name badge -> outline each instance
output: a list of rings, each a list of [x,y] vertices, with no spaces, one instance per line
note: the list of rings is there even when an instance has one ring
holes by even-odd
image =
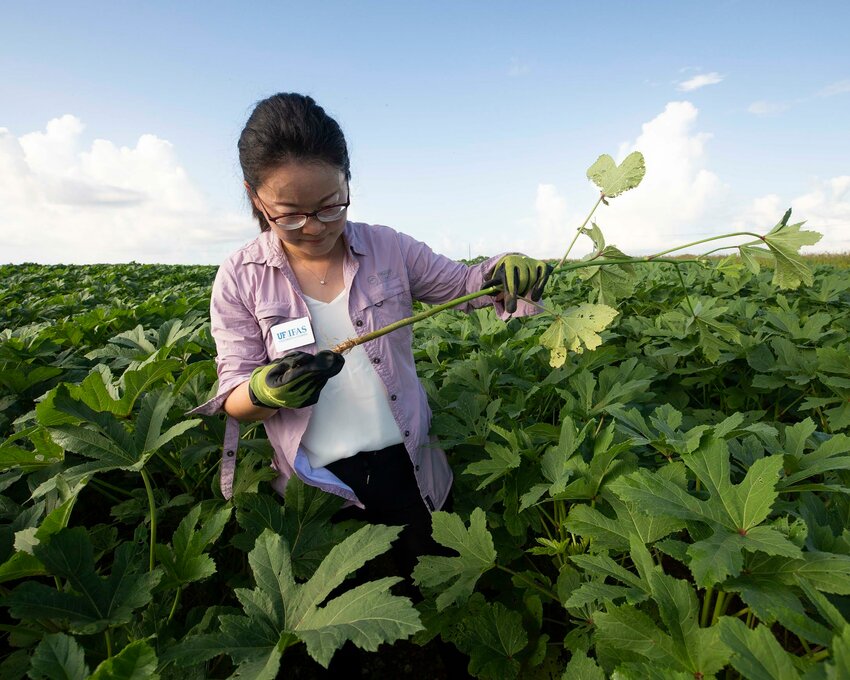
[[[293,349],[314,343],[315,339],[310,321],[306,316],[273,326],[271,331],[276,351],[284,351]]]

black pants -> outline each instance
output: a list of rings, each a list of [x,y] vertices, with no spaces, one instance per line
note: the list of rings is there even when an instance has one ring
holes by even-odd
[[[432,540],[431,514],[420,494],[409,455],[403,444],[397,444],[378,451],[361,452],[352,457],[330,463],[326,467],[351,488],[364,506],[365,510],[356,507],[346,508],[335,515],[334,520],[357,518],[372,524],[407,525],[393,544],[391,550],[399,575],[409,579],[418,557],[424,554],[446,554],[446,549]],[[450,512],[452,504],[450,495],[442,509]]]

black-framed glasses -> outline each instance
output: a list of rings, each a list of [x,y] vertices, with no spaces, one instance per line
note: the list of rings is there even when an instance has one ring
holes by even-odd
[[[335,221],[341,218],[345,211],[350,205],[350,192],[348,200],[344,203],[323,207],[313,212],[301,213],[287,213],[274,217],[270,216],[267,208],[255,189],[251,186],[251,190],[261,206],[264,214],[266,218],[280,228],[287,231],[298,229],[304,226],[310,217],[314,217],[323,223],[327,223]]]

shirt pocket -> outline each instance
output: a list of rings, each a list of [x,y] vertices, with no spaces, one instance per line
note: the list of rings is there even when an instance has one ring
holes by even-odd
[[[412,302],[411,293],[400,278],[396,278],[383,282],[379,285],[374,285],[365,290],[361,311],[364,315],[371,316],[375,328],[409,317],[412,313]]]
[[[296,310],[290,302],[282,301],[258,301],[255,308],[255,313],[265,347],[270,360],[278,358],[289,352],[276,350],[272,329],[277,325],[297,318]],[[302,350],[304,348],[294,348]]]

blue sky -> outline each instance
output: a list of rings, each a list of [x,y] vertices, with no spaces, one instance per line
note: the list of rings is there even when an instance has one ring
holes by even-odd
[[[280,90],[310,93],[340,122],[348,139],[354,174],[350,219],[393,225],[453,257],[517,250],[541,256],[559,256],[596,198],[583,174],[601,152],[619,158],[635,147],[647,154],[646,183],[596,215],[607,238],[632,253],[647,253],[742,226],[767,230],[788,206],[826,237],[814,250],[850,250],[850,2],[607,2],[328,2],[306,3],[150,3],[14,3],[3,8],[0,26],[0,95],[0,261],[125,261],[217,263],[256,234],[243,194],[234,145],[255,101]]]

